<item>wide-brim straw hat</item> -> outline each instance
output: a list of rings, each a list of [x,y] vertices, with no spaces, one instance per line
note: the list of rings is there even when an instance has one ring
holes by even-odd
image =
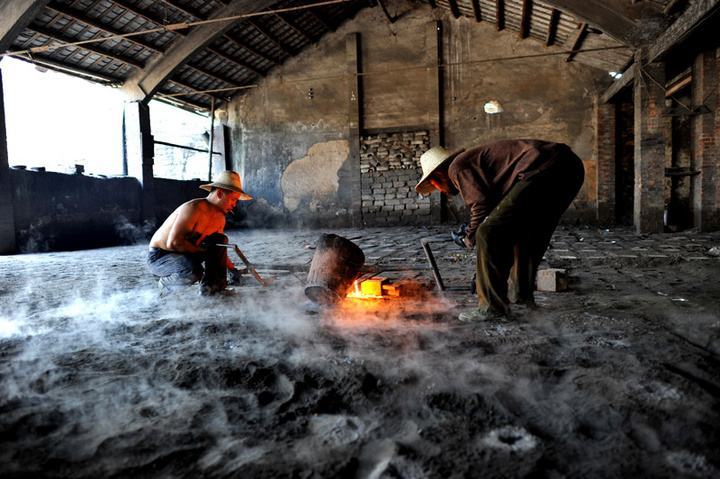
[[[436,146],[431,148],[421,155],[420,161],[423,175],[415,188],[416,192],[422,195],[426,195],[432,193],[435,189],[429,181],[431,175],[442,166],[448,163],[464,150],[462,149],[451,152],[445,148],[440,146]]]
[[[227,170],[220,173],[215,181],[210,183],[201,185],[200,188],[207,191],[211,191],[213,187],[232,191],[240,193],[240,200],[251,200],[253,197],[244,192],[242,188],[242,182],[239,174],[234,171]]]

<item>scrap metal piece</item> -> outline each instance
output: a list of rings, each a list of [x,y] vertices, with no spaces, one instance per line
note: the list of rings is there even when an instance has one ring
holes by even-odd
[[[236,244],[215,244],[219,247],[224,247],[230,249],[234,249],[235,252],[258,282],[264,287],[268,287],[268,282],[265,281],[259,274],[255,268],[248,260]]]

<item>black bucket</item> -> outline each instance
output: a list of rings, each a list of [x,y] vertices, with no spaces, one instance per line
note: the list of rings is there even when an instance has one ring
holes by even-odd
[[[308,275],[305,291],[306,296],[313,302],[324,305],[329,305],[346,296],[348,290],[358,276],[365,260],[364,253],[356,244],[345,238],[332,234],[323,234],[318,240]]]

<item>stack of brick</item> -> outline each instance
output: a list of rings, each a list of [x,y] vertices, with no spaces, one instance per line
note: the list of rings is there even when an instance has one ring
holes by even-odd
[[[391,225],[424,224],[429,222],[431,202],[429,198],[422,198],[414,191],[414,187],[421,176],[420,157],[429,147],[429,133],[425,131],[409,132],[383,133],[361,137],[360,166],[361,170],[363,219],[367,225]]]

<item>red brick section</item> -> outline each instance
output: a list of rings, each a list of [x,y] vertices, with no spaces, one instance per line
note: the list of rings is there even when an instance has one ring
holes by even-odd
[[[14,210],[12,202],[10,176],[6,136],[6,130],[2,78],[2,73],[0,70],[0,254],[8,254],[16,252],[16,238],[15,233]]]
[[[635,195],[634,200],[634,223],[637,233],[655,233],[663,231],[664,196],[664,155],[667,118],[663,117],[664,99],[665,68],[663,63],[644,64],[643,60],[647,53],[643,50],[636,53],[635,61],[634,100]]]
[[[693,105],[697,107],[703,105],[709,108],[711,112],[695,115],[692,119],[692,134],[693,168],[701,173],[694,178],[693,203],[695,224],[701,231],[711,231],[720,229],[720,156],[718,150],[720,146],[720,120],[717,112],[719,83],[718,78],[718,63],[715,50],[709,50],[698,54],[693,65],[693,82],[692,87]]]
[[[595,152],[597,160],[597,219],[599,224],[605,226],[613,224],[615,217],[615,136],[616,122],[615,105],[611,103],[602,103],[596,96],[595,103],[596,120],[595,125]]]

